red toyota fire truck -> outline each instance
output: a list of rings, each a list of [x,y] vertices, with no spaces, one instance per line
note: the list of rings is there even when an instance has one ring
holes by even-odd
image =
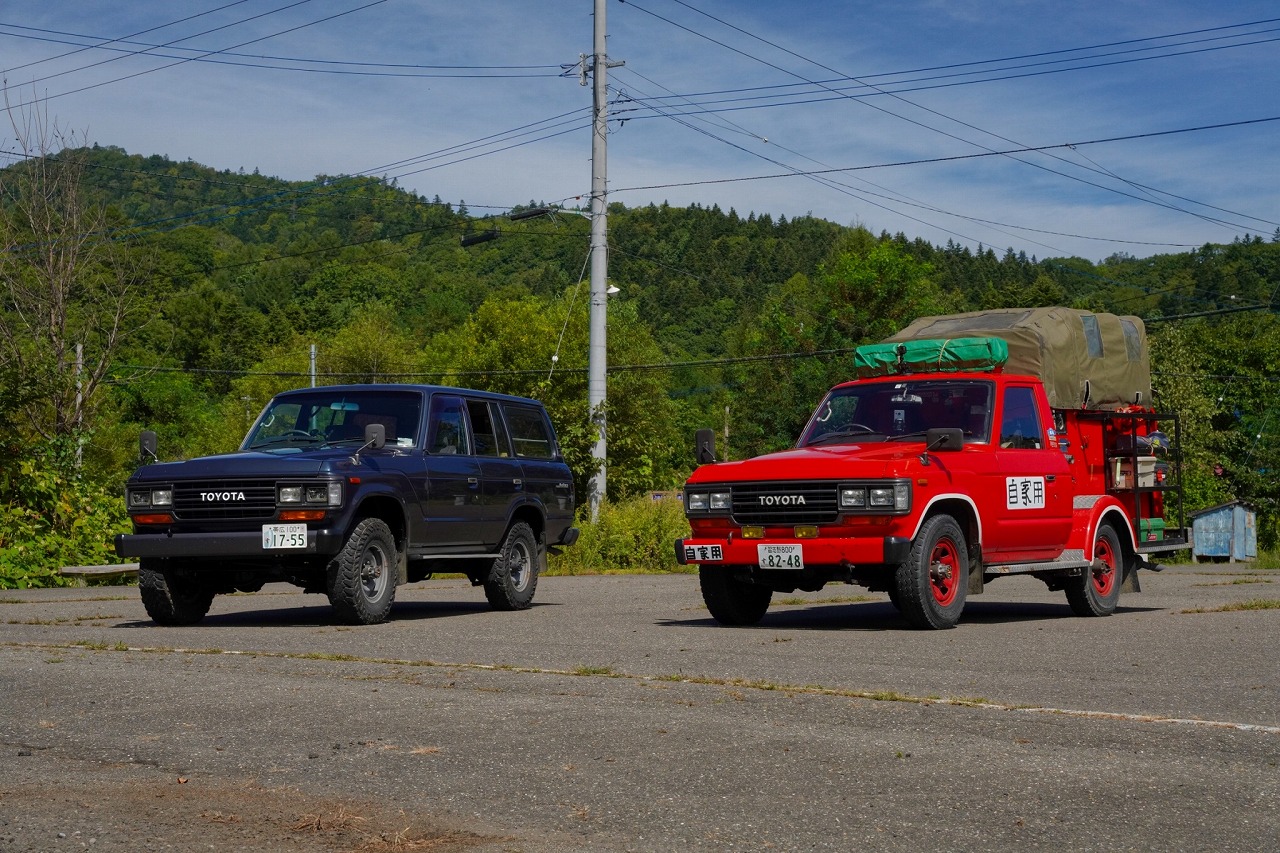
[[[698,432],[699,462],[682,493],[692,535],[675,543],[678,562],[697,565],[704,599],[714,619],[729,625],[755,624],[766,614],[773,592],[812,591],[836,581],[885,592],[911,625],[923,628],[953,628],[969,595],[983,592],[988,581],[1026,573],[1065,593],[1072,611],[1085,617],[1114,613],[1121,591],[1139,592],[1138,569],[1154,569],[1153,556],[1188,547],[1180,486],[1177,418],[1153,408],[1145,327],[1140,319],[1057,307],[990,311],[921,318],[884,342],[857,348],[853,360],[854,378],[831,389],[810,418],[794,448],[741,461],[715,462],[712,430]]]

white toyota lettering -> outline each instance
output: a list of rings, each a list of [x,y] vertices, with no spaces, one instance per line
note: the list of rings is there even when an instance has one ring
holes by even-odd
[[[226,491],[228,492],[200,492],[201,500],[205,502],[220,501],[242,501],[246,500],[244,492]]]
[[[807,505],[803,495],[763,495],[758,498],[760,505],[770,506]]]

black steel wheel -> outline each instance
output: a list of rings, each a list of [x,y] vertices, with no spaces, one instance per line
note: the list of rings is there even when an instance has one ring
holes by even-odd
[[[376,624],[386,620],[394,600],[398,559],[394,537],[386,523],[377,518],[365,518],[358,523],[341,550],[329,564],[327,572],[328,597],[338,619],[347,624]]]
[[[508,529],[499,557],[494,560],[492,567],[484,583],[486,597],[494,609],[506,611],[521,610],[530,607],[536,591],[539,574],[545,560],[545,554],[531,528],[526,522],[517,522]]]

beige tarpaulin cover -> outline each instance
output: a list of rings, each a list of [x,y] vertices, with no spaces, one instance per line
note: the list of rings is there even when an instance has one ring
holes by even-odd
[[[1020,309],[1005,309],[920,318],[885,340],[889,342],[960,337],[997,337],[1008,342],[1009,358],[1005,372],[1032,374],[1042,379],[1052,407],[1110,409],[1137,403],[1151,407],[1150,369],[1144,323],[1138,317],[1096,313],[1060,307]]]

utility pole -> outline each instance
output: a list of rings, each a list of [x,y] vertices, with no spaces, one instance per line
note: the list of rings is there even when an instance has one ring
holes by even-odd
[[[589,414],[596,434],[591,454],[596,467],[590,481],[588,497],[591,521],[595,521],[606,492],[606,393],[607,351],[606,347],[607,291],[607,69],[610,65],[607,58],[605,0],[594,0],[594,29],[593,52],[590,63],[593,86],[593,132],[592,137],[590,301],[588,369],[588,392]],[[581,83],[586,85],[587,57],[581,57]]]
[[[75,465],[77,471],[81,471],[84,439],[82,430],[83,426],[83,379],[84,363],[83,344],[78,342],[75,346],[75,380],[76,390],[74,416],[76,442]]]

